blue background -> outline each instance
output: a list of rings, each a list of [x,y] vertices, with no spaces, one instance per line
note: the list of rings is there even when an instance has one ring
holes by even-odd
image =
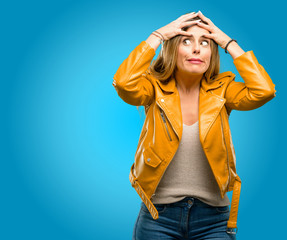
[[[120,1],[9,1],[0,4],[1,36],[1,140],[1,172],[0,239],[59,239],[63,240],[118,239],[131,239],[133,227],[139,211],[141,200],[130,184],[128,177],[144,118],[143,108],[138,112],[135,106],[128,105],[120,99],[112,85],[114,75],[120,64],[136,46],[154,31],[188,12],[200,10],[231,38],[235,38],[244,51],[253,50],[259,62],[269,74],[276,86],[276,97],[261,108],[251,111],[232,111],[230,118],[231,130],[237,158],[237,170],[242,182],[238,219],[238,239],[280,239],[284,233],[287,213],[284,200],[286,173],[286,154],[284,154],[286,129],[285,121],[286,97],[283,91],[286,87],[286,49],[285,16],[279,0],[263,3],[259,0],[234,2],[223,0],[218,3],[214,1]],[[243,81],[232,62],[232,57],[220,49],[221,59],[221,72],[230,70],[237,74],[236,81]],[[227,195],[232,198],[232,191]]]

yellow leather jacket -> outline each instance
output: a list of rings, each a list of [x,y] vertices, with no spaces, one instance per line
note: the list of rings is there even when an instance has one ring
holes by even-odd
[[[121,99],[130,105],[139,106],[144,106],[146,116],[139,139],[134,162],[131,167],[129,178],[131,183],[149,210],[154,219],[158,219],[158,212],[151,200],[154,193],[167,167],[173,158],[181,141],[183,126],[180,99],[174,77],[166,85],[154,77],[148,68],[156,52],[146,41],[142,41],[129,55],[120,66],[114,76],[113,85]],[[237,218],[241,184],[241,181],[236,171],[236,158],[229,123],[229,115],[233,109],[244,111],[255,109],[263,105],[275,97],[275,86],[266,71],[258,62],[252,50],[232,60],[245,83],[234,81],[236,75],[230,71],[221,73],[210,79],[203,78],[201,82],[199,100],[199,134],[202,147],[207,158],[223,198],[226,192],[233,191],[229,220],[227,224],[227,228],[237,228]]]

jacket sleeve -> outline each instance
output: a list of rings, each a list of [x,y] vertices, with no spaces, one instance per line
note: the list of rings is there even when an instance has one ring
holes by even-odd
[[[234,109],[243,111],[252,110],[258,108],[266,103],[275,97],[276,95],[275,85],[263,67],[258,62],[253,52],[254,51],[248,51],[233,60],[233,62],[237,69],[240,75],[243,79],[245,83],[239,82],[234,82],[234,77],[229,83],[227,87],[225,95],[226,101],[226,105],[230,110]]]
[[[142,105],[143,106],[150,104],[154,98],[154,89],[153,85],[147,76],[146,72],[152,60],[155,55],[155,51],[146,41],[142,41],[129,55],[122,63],[115,74],[113,84],[120,98],[127,103],[131,105],[138,106]]]

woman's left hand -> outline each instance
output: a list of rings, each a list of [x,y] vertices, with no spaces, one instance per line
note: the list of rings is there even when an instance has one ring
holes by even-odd
[[[201,22],[196,22],[197,25],[205,29],[210,32],[212,33],[208,34],[204,34],[205,37],[212,39],[221,47],[224,49],[229,40],[231,40],[231,38],[223,32],[216,26],[213,23],[210,19],[206,17],[200,12],[198,15],[202,20],[208,23],[208,25]]]

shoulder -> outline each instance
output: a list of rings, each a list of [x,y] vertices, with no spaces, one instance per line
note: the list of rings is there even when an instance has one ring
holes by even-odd
[[[223,82],[228,83],[234,79],[236,75],[232,72],[230,71],[226,71],[221,73],[220,73],[212,77],[211,80],[212,82],[216,81],[220,81]]]
[[[163,82],[158,79],[151,71],[150,69],[147,69],[143,75],[146,78],[154,85],[157,86],[158,84],[163,85],[161,84],[166,84],[169,82]]]
[[[214,76],[209,79],[205,78],[202,80],[201,85],[204,91],[207,91],[213,89],[213,90],[218,89],[225,89],[226,85],[227,87],[231,81],[235,78],[235,74],[230,71],[226,71],[218,74]],[[221,93],[221,90],[220,91]]]

